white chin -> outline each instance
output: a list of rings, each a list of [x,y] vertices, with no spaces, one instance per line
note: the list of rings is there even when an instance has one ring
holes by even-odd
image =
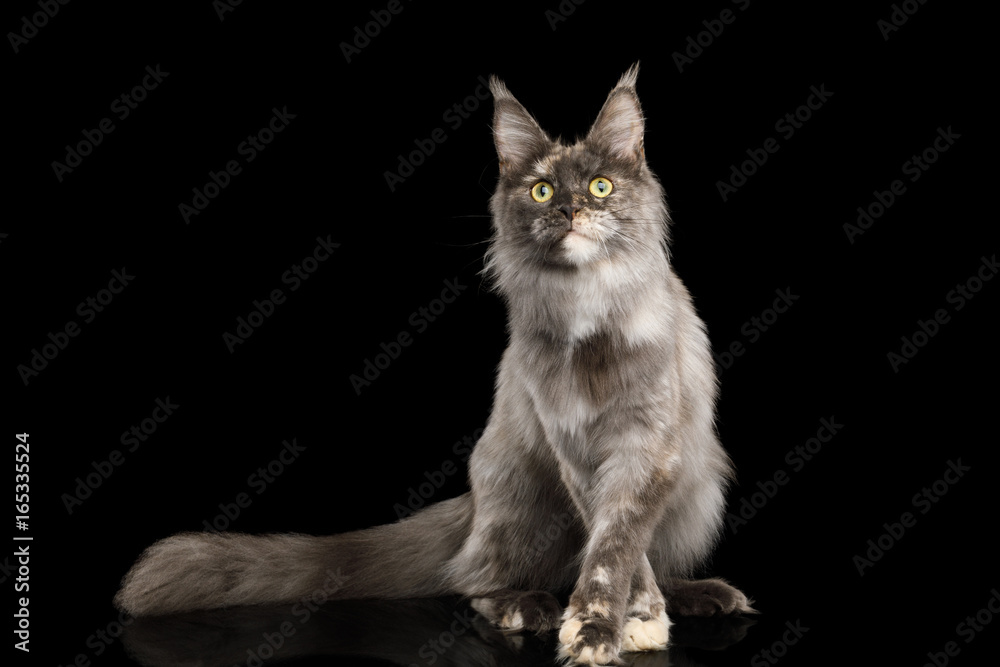
[[[578,266],[586,264],[594,260],[599,256],[601,248],[599,243],[576,232],[570,232],[562,241],[565,259],[570,263]]]

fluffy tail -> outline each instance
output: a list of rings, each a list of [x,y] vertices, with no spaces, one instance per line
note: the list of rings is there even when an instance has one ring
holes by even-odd
[[[181,533],[155,543],[144,552],[124,578],[114,605],[134,616],[150,616],[245,605],[290,603],[310,595],[319,601],[333,599],[433,597],[450,593],[444,565],[457,553],[470,530],[472,517],[472,497],[468,494],[435,504],[397,523],[335,536],[317,537],[298,534],[252,535],[202,532]]]

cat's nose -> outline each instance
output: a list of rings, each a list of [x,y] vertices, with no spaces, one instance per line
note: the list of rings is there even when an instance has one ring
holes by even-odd
[[[558,210],[562,212],[569,222],[572,222],[574,218],[576,213],[579,211],[579,207],[568,205],[563,205],[558,207]]]

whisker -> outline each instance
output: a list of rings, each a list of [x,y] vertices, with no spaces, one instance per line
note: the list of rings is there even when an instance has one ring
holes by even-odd
[[[435,242],[434,246],[435,245],[445,247],[449,247],[468,248],[476,246],[490,243],[490,239],[484,239],[484,240],[468,243],[457,243]]]

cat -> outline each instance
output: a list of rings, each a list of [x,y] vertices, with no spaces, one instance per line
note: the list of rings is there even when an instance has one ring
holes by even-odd
[[[721,579],[687,580],[712,551],[721,530],[726,486],[733,478],[733,465],[718,440],[714,426],[717,382],[707,333],[687,291],[671,267],[668,246],[669,215],[663,188],[645,161],[644,120],[636,91],[638,62],[618,80],[586,136],[572,144],[551,139],[497,77],[489,81],[494,100],[493,133],[499,161],[499,180],[489,205],[494,223],[483,270],[507,306],[509,343],[499,364],[492,415],[469,460],[470,493],[430,506],[396,523],[335,536],[180,533],[149,546],[124,578],[115,605],[135,616],[146,616],[241,605],[290,602],[323,587],[335,598],[410,598],[457,594],[469,597],[475,610],[505,632],[557,631],[562,659],[590,665],[616,663],[621,652],[663,650],[668,644],[671,615],[755,613],[747,596]],[[555,595],[571,591],[564,609]],[[330,572],[338,574],[337,586],[329,587]]]

